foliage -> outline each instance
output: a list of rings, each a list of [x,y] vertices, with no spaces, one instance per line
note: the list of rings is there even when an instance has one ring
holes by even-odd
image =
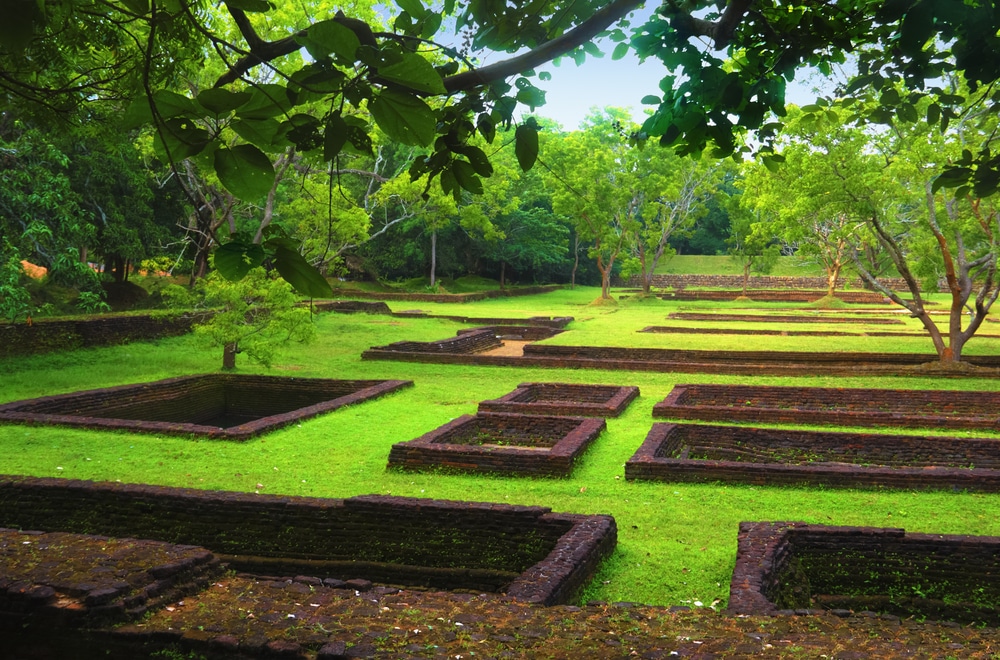
[[[20,318],[26,317],[31,312],[31,299],[27,289],[21,281],[26,277],[22,266],[19,252],[4,238],[4,250],[0,252],[0,256],[3,260],[0,264],[0,317],[4,318],[10,323],[14,323]]]
[[[85,314],[93,314],[105,312],[110,312],[111,308],[104,299],[103,292],[87,291],[81,291],[77,299],[77,305]]]
[[[205,285],[205,301],[208,306],[219,310],[207,322],[196,327],[196,332],[208,338],[213,345],[225,347],[223,368],[235,369],[235,354],[244,353],[252,360],[268,367],[272,363],[279,345],[292,341],[303,343],[311,341],[316,336],[309,308],[299,306],[290,286],[283,280],[272,277],[262,268],[256,267],[248,270],[242,278],[233,283],[214,275],[207,278]]]

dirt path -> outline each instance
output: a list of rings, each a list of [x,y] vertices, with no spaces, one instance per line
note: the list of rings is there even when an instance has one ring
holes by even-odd
[[[523,349],[525,345],[532,342],[527,341],[511,340],[504,340],[501,346],[490,350],[478,353],[478,355],[497,356],[515,356],[519,357],[523,356]]]

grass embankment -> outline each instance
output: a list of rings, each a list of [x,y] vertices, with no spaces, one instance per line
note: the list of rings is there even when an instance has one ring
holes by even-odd
[[[743,275],[742,265],[729,256],[725,255],[676,255],[668,259],[661,260],[655,272],[659,274],[725,275]],[[800,257],[790,256],[780,256],[777,261],[772,271],[767,275],[778,276],[803,277],[820,277],[825,276],[825,271],[818,263],[803,261]],[[843,276],[852,277],[852,273],[845,272]]]
[[[0,473],[90,479],[281,494],[339,497],[370,493],[543,505],[557,511],[614,514],[619,524],[619,547],[581,598],[658,604],[725,604],[735,555],[737,524],[743,520],[800,520],[824,524],[894,526],[921,532],[1000,535],[1000,495],[960,493],[625,482],[622,466],[641,443],[653,422],[650,409],[678,382],[982,390],[998,390],[1000,381],[986,379],[746,377],[609,371],[498,368],[360,361],[360,353],[368,347],[403,340],[434,340],[453,335],[463,325],[438,319],[406,319],[383,316],[326,314],[317,317],[319,337],[311,346],[291,346],[271,371],[241,363],[240,372],[310,377],[413,379],[415,388],[328,414],[241,444],[174,437],[12,425],[0,425]],[[519,383],[535,380],[638,385],[643,394],[621,418],[613,419],[569,479],[548,479],[387,472],[385,467],[390,445],[421,435],[460,415],[474,412],[479,400],[501,396]],[[552,342],[698,348],[829,350],[911,350],[900,339],[821,337],[817,338],[745,337],[637,334],[643,326],[668,324],[664,316],[682,305],[657,301],[596,308],[588,305],[599,293],[593,288],[535,296],[457,305],[420,304],[425,311],[473,316],[573,315],[578,320]],[[1,366],[0,402],[218,370],[221,353],[187,336],[162,341],[9,360]],[[991,350],[993,340],[973,340],[969,350]],[[929,339],[914,338],[912,350],[930,351]],[[684,308],[706,310],[721,306],[684,303]],[[795,330],[821,327],[797,323]]]

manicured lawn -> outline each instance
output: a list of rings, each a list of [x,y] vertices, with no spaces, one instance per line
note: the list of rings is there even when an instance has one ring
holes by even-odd
[[[677,382],[983,390],[1000,390],[1000,379],[746,377],[610,371],[470,367],[359,360],[363,349],[402,340],[432,340],[454,335],[464,325],[437,319],[404,319],[385,316],[324,314],[317,317],[318,340],[309,346],[291,346],[270,371],[240,362],[240,372],[332,378],[412,379],[415,387],[387,397],[337,411],[244,443],[14,425],[0,425],[0,473],[103,480],[299,495],[339,497],[370,493],[543,505],[557,511],[614,514],[619,524],[619,547],[581,598],[669,605],[697,601],[724,606],[735,555],[737,526],[741,520],[799,520],[823,524],[895,526],[922,532],[1000,535],[1000,495],[936,492],[755,487],[714,484],[629,483],[624,480],[623,464],[641,443],[652,424],[651,409]],[[462,414],[474,412],[480,399],[499,397],[528,380],[638,385],[643,395],[598,438],[569,479],[549,479],[386,472],[386,460],[391,444],[416,437]],[[554,343],[771,350],[851,350],[931,352],[929,339],[751,337],[636,334],[646,325],[667,325],[666,314],[679,309],[707,311],[741,305],[625,301],[617,306],[589,306],[600,293],[593,287],[573,291],[460,305],[389,302],[394,310],[421,308],[435,313],[492,316],[573,315],[577,320]],[[9,360],[1,364],[0,402],[218,370],[222,353],[188,336],[154,342]],[[994,353],[997,340],[972,340],[970,352]],[[848,329],[798,323],[794,329]],[[909,319],[906,326],[886,326],[881,329],[917,329]],[[753,305],[766,311],[790,305]]]

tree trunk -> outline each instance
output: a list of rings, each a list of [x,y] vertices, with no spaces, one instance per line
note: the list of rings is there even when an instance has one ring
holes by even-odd
[[[640,237],[639,242],[639,252],[641,275],[641,282],[643,293],[648,296],[651,292],[652,270],[652,266],[647,273],[646,254],[645,246]]]
[[[743,272],[742,296],[747,297],[748,282],[752,265],[752,260],[748,259],[744,260]]]
[[[223,363],[223,370],[234,370],[236,367],[236,356],[239,351],[237,343],[233,342],[224,344]]]
[[[828,286],[827,295],[831,297],[834,295],[842,266],[841,262],[837,261],[828,269],[827,275],[828,281]]]
[[[505,261],[501,261],[500,285],[500,290],[505,292],[505,268],[506,264]]]
[[[579,235],[574,232],[574,261],[571,273],[571,290],[575,288],[575,278],[579,264]]]
[[[436,283],[436,245],[437,237],[436,230],[432,230],[431,237],[431,254],[430,277],[430,286],[434,287]]]

